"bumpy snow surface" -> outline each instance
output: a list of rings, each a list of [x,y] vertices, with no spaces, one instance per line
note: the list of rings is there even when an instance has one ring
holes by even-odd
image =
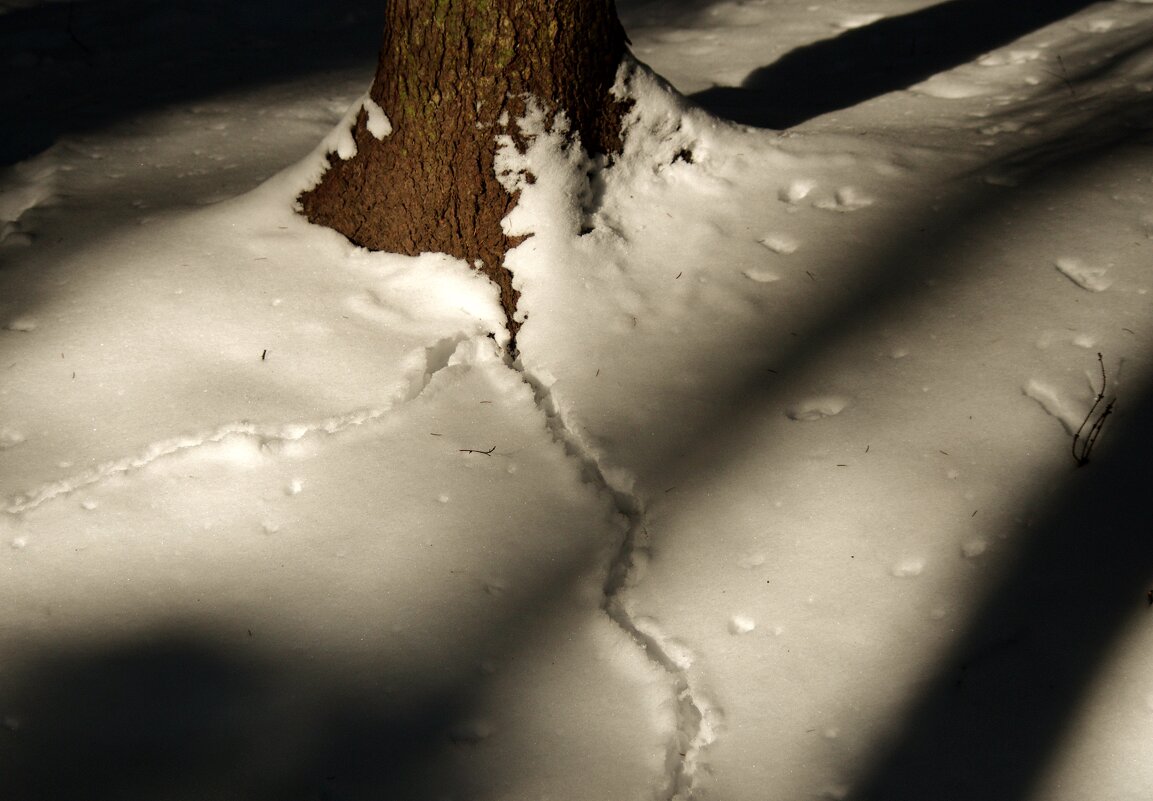
[[[519,359],[506,356],[496,291],[464,264],[434,253],[415,258],[363,251],[295,214],[294,197],[317,177],[325,149],[349,153],[348,120],[365,104],[376,12],[245,3],[242,18],[203,3],[21,3],[0,3],[7,88],[0,195],[0,797],[15,799],[750,801],[802,799],[1070,801],[1153,798],[1153,534],[1149,522],[1153,363],[1153,10],[1144,2],[1055,3],[1065,10],[956,20],[955,4],[910,0],[619,2],[638,63],[624,67],[615,91],[633,100],[623,155],[593,164],[532,115],[520,122],[528,149],[504,142],[497,168],[521,198],[506,228],[529,237],[508,256],[522,293]],[[388,109],[369,107],[375,135],[389,136]]]

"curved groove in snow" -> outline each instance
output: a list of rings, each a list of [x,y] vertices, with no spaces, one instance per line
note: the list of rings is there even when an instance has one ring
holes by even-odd
[[[258,439],[262,446],[272,442],[292,442],[314,433],[334,434],[351,427],[364,424],[380,417],[389,410],[390,406],[359,410],[313,422],[277,424],[262,424],[243,421],[228,423],[210,431],[199,434],[175,437],[151,443],[136,454],[102,463],[73,476],[47,483],[11,499],[4,511],[12,514],[18,514],[32,510],[49,501],[111,478],[143,468],[160,459],[207,445],[221,442],[233,437],[248,437]]]
[[[229,422],[209,431],[164,439],[149,444],[135,454],[104,462],[75,475],[46,483],[10,499],[3,511],[12,514],[20,514],[34,509],[48,502],[109,479],[144,468],[158,460],[203,446],[219,443],[233,437],[255,438],[263,446],[279,442],[293,442],[314,434],[335,435],[347,429],[369,423],[380,418],[397,406],[415,399],[425,390],[435,373],[446,367],[455,348],[469,337],[461,333],[440,340],[430,346],[417,349],[414,354],[418,367],[407,371],[406,390],[381,406],[364,408],[312,421],[277,423]]]
[[[549,431],[571,456],[579,460],[588,481],[611,496],[616,511],[628,521],[628,528],[619,548],[608,566],[601,607],[610,620],[623,630],[670,679],[676,717],[677,729],[666,750],[666,783],[660,797],[666,801],[689,801],[693,798],[696,775],[703,765],[703,752],[716,738],[720,722],[720,713],[693,683],[690,673],[692,656],[686,647],[668,638],[653,620],[634,618],[624,599],[627,589],[633,585],[638,562],[648,550],[647,519],[643,497],[613,480],[602,466],[596,452],[566,422],[547,384],[526,370],[520,360],[507,362],[531,388],[538,407],[544,414]]]

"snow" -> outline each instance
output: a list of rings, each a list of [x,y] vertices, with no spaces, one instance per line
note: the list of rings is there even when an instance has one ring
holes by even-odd
[[[372,135],[379,140],[389,136],[393,131],[391,123],[383,109],[370,98],[366,97],[363,106],[367,115],[367,128]]]
[[[392,125],[364,90],[374,65],[299,76],[131,110],[96,128],[79,117],[44,149],[0,171],[0,771],[15,797],[543,799],[1006,798],[1052,801],[1147,798],[1153,786],[1153,641],[1147,596],[1153,581],[1147,522],[1153,164],[1148,153],[1153,21],[1143,2],[1100,2],[928,78],[777,131],[732,124],[683,97],[725,86],[748,108],[765,100],[747,78],[794,50],[933,7],[929,0],[749,0],[696,5],[620,2],[639,65],[623,69],[615,91],[632,99],[623,154],[606,170],[533,115],[516,123],[528,147],[503,140],[497,171],[521,199],[504,224],[509,235],[530,235],[507,256],[521,295],[518,359],[508,359],[496,289],[456,259],[366,252],[294,213],[295,196],[318,179],[327,150],[350,156],[349,124],[363,109],[378,138]],[[34,36],[6,59],[58,71],[107,69],[91,17],[82,32],[95,61],[45,61]],[[1086,466],[1076,467],[1072,442],[1116,399]],[[115,75],[156,51],[119,42]],[[0,35],[22,18],[23,0],[2,4]]]

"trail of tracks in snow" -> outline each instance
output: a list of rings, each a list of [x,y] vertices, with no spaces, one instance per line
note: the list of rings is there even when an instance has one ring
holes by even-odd
[[[207,445],[219,443],[233,437],[250,437],[259,440],[262,446],[277,442],[293,442],[315,433],[334,434],[349,428],[370,422],[383,416],[392,406],[359,410],[317,421],[279,424],[262,424],[245,421],[231,422],[205,432],[174,437],[150,443],[135,454],[104,462],[72,476],[43,484],[10,500],[4,510],[11,514],[19,514],[29,511],[57,498],[115,477],[144,468],[160,459],[189,451]]]
[[[308,421],[281,423],[256,423],[245,420],[226,423],[207,431],[168,438],[150,443],[134,454],[103,462],[72,476],[45,483],[10,499],[3,509],[7,514],[17,515],[30,511],[44,504],[77,491],[144,468],[158,460],[224,441],[234,437],[246,437],[256,439],[262,447],[297,441],[311,435],[333,435],[354,427],[370,423],[382,417],[398,406],[414,399],[427,387],[434,374],[445,367],[457,345],[469,337],[462,333],[441,340],[423,349],[423,364],[404,377],[409,387],[379,406],[363,408],[332,416]]]
[[[505,361],[528,384],[554,438],[563,445],[569,455],[579,460],[587,480],[611,496],[616,509],[628,522],[627,532],[607,569],[602,607],[606,615],[643,649],[648,658],[670,677],[674,697],[677,731],[666,752],[666,783],[662,797],[668,801],[690,801],[693,797],[697,773],[703,766],[703,751],[715,740],[719,722],[719,712],[690,680],[692,656],[688,649],[667,637],[652,620],[634,618],[623,597],[635,580],[638,560],[649,550],[647,519],[643,498],[630,490],[618,486],[606,475],[596,454],[568,424],[556,403],[549,387],[525,369],[521,360]]]

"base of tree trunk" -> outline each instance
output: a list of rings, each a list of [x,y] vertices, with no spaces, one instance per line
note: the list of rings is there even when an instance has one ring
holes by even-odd
[[[504,261],[505,253],[519,241],[506,235],[501,224],[518,199],[501,184],[494,167],[498,136],[509,135],[522,144],[515,121],[525,113],[530,96],[552,117],[564,114],[571,133],[590,154],[619,152],[622,106],[610,94],[627,42],[612,0],[520,0],[514,3],[485,0],[393,0],[386,5],[384,38],[374,83],[353,127],[356,154],[346,160],[329,153],[327,169],[317,186],[299,196],[303,212],[310,221],[335,229],[363,248],[413,255],[438,251],[465,260],[497,284],[510,336],[510,351],[515,352],[518,292]]]

